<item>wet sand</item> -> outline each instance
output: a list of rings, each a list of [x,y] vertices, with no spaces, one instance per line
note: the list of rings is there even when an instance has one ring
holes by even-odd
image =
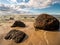
[[[18,28],[20,27],[13,28],[9,27],[14,23],[10,23],[6,22],[8,23],[1,23],[0,26],[1,24],[0,29],[0,45],[60,45],[60,31],[56,31],[54,32],[50,31],[38,30],[40,31],[35,31],[35,28],[33,26],[34,22],[23,22],[28,26],[25,28]],[[4,39],[5,35],[12,29],[16,29],[24,32],[27,34],[27,38],[22,42],[17,44],[18,43],[16,43],[12,40],[6,40]]]

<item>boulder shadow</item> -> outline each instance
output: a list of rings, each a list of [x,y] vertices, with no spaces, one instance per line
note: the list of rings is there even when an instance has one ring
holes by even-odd
[[[49,29],[45,30],[47,29],[35,28],[35,31],[41,30],[48,31],[56,32],[60,32],[60,21],[59,23],[59,28],[58,29],[54,29],[54,30]]]
[[[25,38],[21,41],[21,43],[28,39],[28,35],[26,34]]]
[[[60,20],[59,23],[59,27],[58,31],[60,32]]]

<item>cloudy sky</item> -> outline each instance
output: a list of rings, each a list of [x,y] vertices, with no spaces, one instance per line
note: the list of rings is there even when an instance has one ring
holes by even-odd
[[[56,14],[60,14],[60,0],[0,0],[0,14],[39,14],[43,13]]]

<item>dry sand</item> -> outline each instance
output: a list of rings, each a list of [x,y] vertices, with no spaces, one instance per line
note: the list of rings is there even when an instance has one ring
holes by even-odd
[[[10,23],[6,22],[8,23],[1,23],[0,26],[1,24],[0,29],[0,45],[60,45],[60,32],[58,30],[57,32],[47,31],[42,30],[36,31],[35,30],[33,26],[33,22],[23,22],[28,26],[25,28],[18,28],[20,27],[13,28],[9,27],[14,23]],[[5,40],[4,37],[11,29],[15,29],[20,30],[26,33],[27,35],[27,36],[23,42],[16,44],[18,43],[16,43],[12,40]]]

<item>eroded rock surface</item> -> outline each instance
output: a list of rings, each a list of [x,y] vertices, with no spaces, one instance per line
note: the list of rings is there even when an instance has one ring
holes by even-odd
[[[11,30],[5,37],[6,40],[11,40],[11,39],[15,41],[17,43],[18,43],[22,42],[26,35],[24,32],[17,30]]]
[[[51,31],[59,29],[59,20],[52,16],[48,14],[42,14],[38,16],[35,21],[34,26],[36,29],[40,29],[47,30]]]

